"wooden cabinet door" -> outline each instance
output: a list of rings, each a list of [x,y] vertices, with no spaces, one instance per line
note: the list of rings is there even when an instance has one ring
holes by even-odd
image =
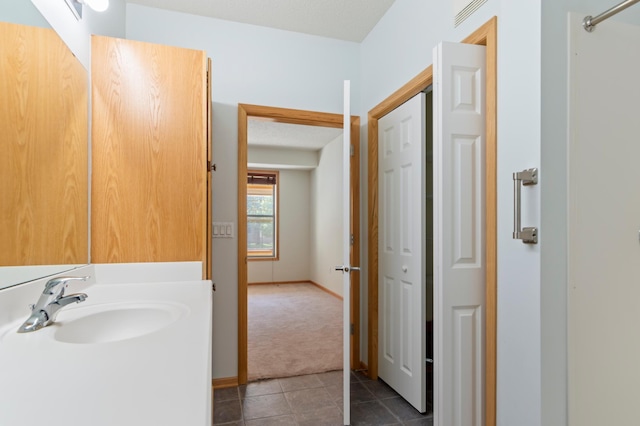
[[[93,263],[187,261],[203,261],[203,274],[206,270],[207,234],[207,61],[206,52],[106,37],[94,36],[92,42],[92,151],[91,254]]]
[[[88,83],[86,71],[53,30],[0,22],[0,262],[0,266],[75,264],[88,262],[88,147]]]

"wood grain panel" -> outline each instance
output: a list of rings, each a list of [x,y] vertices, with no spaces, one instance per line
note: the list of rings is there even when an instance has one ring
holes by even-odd
[[[212,387],[215,389],[222,389],[232,387],[236,387],[239,385],[239,381],[237,377],[226,377],[228,378],[224,378],[212,379]]]
[[[343,124],[341,115],[336,114],[302,110],[283,108],[277,108],[264,106],[245,104],[240,105],[252,119],[259,119],[267,121],[314,126],[338,128],[342,128]]]
[[[485,159],[486,187],[485,201],[486,205],[486,233],[485,250],[486,254],[485,327],[485,425],[494,426],[497,421],[496,405],[497,397],[497,17],[494,17],[464,40],[465,43],[482,45],[486,46],[486,136]]]
[[[486,210],[485,214],[486,238],[486,277],[485,300],[486,305],[485,350],[485,426],[492,426],[496,425],[497,323],[497,17],[493,17],[461,42],[486,46],[486,149],[485,156],[486,178]],[[378,119],[385,115],[427,87],[432,83],[432,67],[429,66],[407,83],[371,110],[368,114],[368,178],[369,238],[368,323],[368,357],[370,378],[377,379],[378,370],[378,207]]]
[[[350,138],[353,148],[353,154],[350,161],[350,211],[351,233],[353,237],[354,244],[351,245],[350,260],[350,265],[360,267],[360,245],[355,243],[360,241],[360,121],[359,117],[351,117]],[[350,309],[351,323],[353,326],[353,331],[351,335],[351,366],[354,370],[360,363],[360,271],[355,270],[351,272],[351,280],[350,297],[351,305]]]
[[[368,237],[368,332],[368,370],[370,378],[376,380],[378,376],[378,330],[379,326],[378,319],[379,315],[378,304],[379,293],[378,280],[378,270],[379,266],[378,249],[379,228],[378,223],[378,165],[378,119],[384,116],[373,115],[369,111],[368,118],[368,224],[369,228]],[[387,111],[381,108],[381,112]]]
[[[88,83],[86,71],[53,30],[5,23],[0,23],[0,149],[0,248],[0,266],[88,263],[88,160],[87,156],[88,118]]]
[[[247,286],[248,278],[247,253],[247,186],[242,183],[247,181],[248,134],[248,110],[256,110],[250,106],[238,105],[238,215],[238,225],[237,229],[238,241],[238,380],[240,384],[246,384],[248,379],[248,290]]]
[[[207,179],[207,77],[206,72],[207,60],[205,52],[119,39],[94,36],[92,40],[92,108],[93,114],[92,143],[92,261],[96,263],[184,261],[206,261]]]
[[[213,121],[212,94],[212,61],[210,57],[207,60],[207,85],[206,94],[207,98],[206,102],[207,110],[207,140],[206,144],[207,152],[207,213],[205,237],[206,251],[205,258],[207,262],[203,265],[205,269],[205,278],[211,281],[212,277],[212,227],[213,223],[212,212],[212,188],[213,160],[212,155],[213,145],[212,147]]]

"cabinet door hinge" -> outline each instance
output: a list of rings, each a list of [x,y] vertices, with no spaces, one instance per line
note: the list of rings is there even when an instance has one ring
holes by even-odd
[[[216,171],[216,164],[212,164],[211,161],[207,160],[207,172]]]
[[[351,234],[350,237],[350,244],[353,245],[354,245],[354,234]]]
[[[355,154],[355,148],[353,144],[351,144],[350,147],[350,156],[354,156]]]

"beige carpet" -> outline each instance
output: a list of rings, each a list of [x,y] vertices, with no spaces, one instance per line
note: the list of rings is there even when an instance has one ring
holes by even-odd
[[[261,379],[287,377],[342,369],[342,301],[311,284],[295,284],[267,285],[249,285],[248,290],[248,379],[252,381]]]

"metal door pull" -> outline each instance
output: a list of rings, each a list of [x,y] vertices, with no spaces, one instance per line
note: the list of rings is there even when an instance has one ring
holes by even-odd
[[[538,229],[535,227],[521,227],[521,184],[524,186],[536,185],[538,182],[538,168],[532,168],[518,172],[513,173],[514,189],[514,224],[513,239],[519,239],[526,244],[537,244],[538,240]]]

